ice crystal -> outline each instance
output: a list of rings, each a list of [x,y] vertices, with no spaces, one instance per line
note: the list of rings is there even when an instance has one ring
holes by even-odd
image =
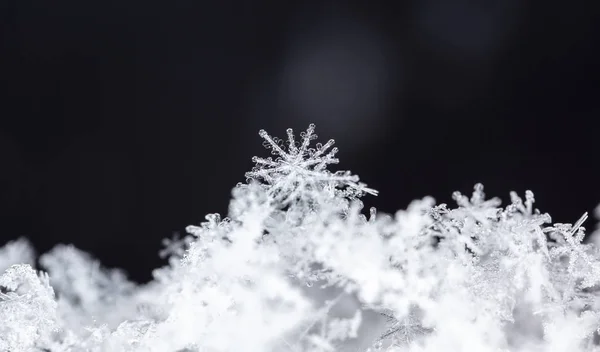
[[[51,339],[52,332],[58,327],[56,313],[57,304],[54,299],[54,291],[50,286],[48,276],[43,273],[37,274],[28,264],[20,264],[9,267],[0,278],[0,285],[6,292],[0,294],[0,351],[22,352],[30,351]]]
[[[334,173],[326,169],[329,164],[336,164],[340,161],[335,157],[339,149],[335,147],[331,148],[335,143],[332,138],[326,144],[317,143],[314,148],[309,145],[318,137],[314,132],[316,126],[312,123],[306,131],[300,134],[301,142],[297,142],[291,129],[287,129],[287,152],[283,142],[279,139],[271,136],[264,130],[259,131],[260,137],[264,139],[264,146],[271,150],[271,154],[276,155],[276,159],[256,157],[252,159],[257,165],[251,171],[246,173],[246,178],[263,181],[274,198],[283,205],[309,194],[320,197],[326,191],[337,190],[338,196],[355,198],[367,193],[376,195],[377,191],[369,188],[359,182],[359,178],[348,171],[338,171]]]
[[[35,261],[35,257],[33,249],[30,244],[27,240],[23,238],[18,239],[7,243],[7,244],[0,248],[0,274],[6,270],[10,267],[15,264],[28,264],[33,265]]]

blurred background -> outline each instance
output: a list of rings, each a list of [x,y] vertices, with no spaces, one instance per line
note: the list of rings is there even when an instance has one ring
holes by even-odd
[[[538,208],[553,215],[555,222],[573,222],[600,203],[600,40],[600,8],[595,1],[451,0],[381,1],[212,1],[63,0],[53,1],[1,0],[0,5],[0,243],[25,235],[41,253],[58,243],[71,243],[93,254],[109,267],[124,267],[134,280],[147,281],[153,268],[165,264],[157,255],[162,239],[202,221],[206,212],[226,213],[232,186],[243,180],[253,155],[267,155],[256,132],[262,127],[282,138],[288,126],[300,131],[313,121],[322,142],[334,137],[340,150],[340,169],[353,171],[381,195],[364,199],[366,204],[390,213],[427,194],[450,204],[453,190],[470,193],[474,184],[482,181],[488,194],[509,200],[508,191],[534,190]]]

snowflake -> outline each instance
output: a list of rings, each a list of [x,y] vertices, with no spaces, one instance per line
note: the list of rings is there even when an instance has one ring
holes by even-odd
[[[383,342],[386,340],[391,340],[392,344],[398,346],[405,346],[409,345],[421,337],[429,334],[434,330],[424,327],[421,323],[421,318],[418,313],[420,313],[413,307],[406,316],[398,320],[392,310],[385,310],[379,313],[387,319],[387,327],[384,333],[380,335],[378,342]]]
[[[317,143],[315,148],[310,147],[311,141],[317,138],[314,124],[310,124],[305,132],[300,133],[302,140],[299,144],[295,139],[292,129],[287,129],[287,151],[285,147],[283,141],[276,137],[272,137],[264,130],[260,130],[259,134],[264,140],[263,144],[267,149],[271,149],[271,154],[278,156],[274,161],[272,157],[264,158],[256,157],[252,159],[256,164],[252,171],[246,173],[246,179],[262,182],[270,191],[276,200],[286,204],[295,200],[310,198],[310,195],[321,193],[325,190],[333,190],[338,194],[352,199],[357,198],[366,193],[376,195],[377,191],[367,188],[365,184],[358,182],[359,178],[348,171],[338,171],[333,173],[326,169],[329,164],[336,164],[340,161],[334,156],[339,150],[335,147],[329,150],[335,142],[332,138],[326,144]]]

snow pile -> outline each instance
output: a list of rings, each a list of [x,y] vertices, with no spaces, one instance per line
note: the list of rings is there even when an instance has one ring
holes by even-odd
[[[333,139],[313,147],[314,124],[296,138],[288,129],[286,142],[259,131],[273,157],[252,159],[257,165],[246,174],[247,182],[234,187],[228,218],[210,213],[200,226],[189,226],[187,238],[165,241],[169,265],[154,271],[155,280],[143,286],[129,282],[121,271],[104,269],[88,254],[61,244],[38,260],[47,274],[33,270],[34,256],[31,246],[23,239],[0,248],[0,351],[20,352],[41,351],[59,352],[98,351],[202,352],[231,351],[434,351],[550,351],[555,352],[600,351],[598,329],[600,325],[600,251],[592,244],[583,244],[587,214],[574,224],[551,224],[550,216],[534,209],[534,194],[528,191],[523,198],[512,192],[510,205],[502,209],[498,198],[486,199],[481,185],[477,184],[471,197],[455,192],[456,208],[425,198],[392,215],[379,214],[373,209],[365,216],[360,198],[366,194],[377,194],[348,171],[329,171],[328,166],[338,163]]]

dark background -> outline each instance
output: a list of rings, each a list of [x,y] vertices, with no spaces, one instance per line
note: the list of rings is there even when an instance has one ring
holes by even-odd
[[[207,212],[226,212],[231,189],[251,166],[252,155],[267,155],[256,132],[261,128],[283,138],[287,126],[300,130],[314,121],[322,141],[335,138],[340,149],[341,169],[350,169],[381,194],[364,201],[390,213],[405,206],[414,198],[431,195],[446,203],[455,189],[469,194],[475,182],[485,183],[488,194],[508,199],[508,191],[534,190],[540,209],[551,213],[555,222],[573,222],[600,203],[599,103],[600,55],[598,10],[593,1],[441,0],[338,2],[264,1],[0,0],[0,243],[21,236],[29,237],[41,253],[57,243],[71,243],[96,255],[106,265],[126,268],[135,280],[148,280],[151,268],[163,264],[157,255],[161,239],[201,221]]]

